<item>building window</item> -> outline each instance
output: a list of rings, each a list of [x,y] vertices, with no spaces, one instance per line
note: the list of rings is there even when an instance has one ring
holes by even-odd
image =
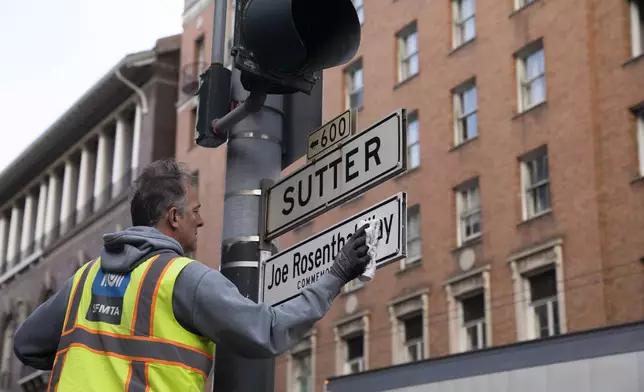
[[[644,109],[640,109],[636,114],[636,137],[637,147],[639,166],[639,172],[640,176],[644,176]]]
[[[408,160],[408,169],[417,168],[420,164],[420,151],[419,128],[419,120],[417,111],[413,111],[408,115],[407,122],[407,138]]]
[[[631,38],[632,57],[637,57],[644,54],[644,0],[630,0],[630,16]]]
[[[534,2],[536,0],[515,0],[515,10],[521,9],[522,8]]]
[[[475,0],[452,0],[453,26],[453,48],[456,48],[466,43],[475,38],[476,34],[475,9]]]
[[[364,282],[362,282],[359,278],[355,278],[349,282],[343,287],[343,291],[344,293],[348,293],[359,290],[360,289],[364,287]]]
[[[523,191],[522,196],[523,210],[524,220],[532,218],[551,211],[551,201],[549,175],[547,148],[543,147],[528,154],[521,159],[521,178]]]
[[[364,334],[358,334],[344,339],[344,343],[346,348],[345,371],[344,374],[352,374],[361,372],[365,370],[364,361]]]
[[[478,179],[475,179],[457,187],[456,192],[456,202],[458,223],[457,232],[459,246],[481,236],[481,210]]]
[[[561,239],[557,239],[510,257],[514,287],[518,340],[534,339],[558,335],[566,332],[564,300],[564,293],[562,249],[562,243]]]
[[[518,92],[518,111],[523,112],[545,101],[546,97],[545,58],[544,48],[541,39],[517,53],[516,58],[516,65]]]
[[[482,291],[460,301],[461,309],[461,317],[462,321],[461,332],[463,336],[463,341],[465,345],[464,349],[467,351],[481,349],[487,347],[487,339],[485,315],[485,296]]]
[[[341,321],[337,322],[333,329],[336,343],[336,374],[352,374],[364,371],[368,369],[368,328],[369,322],[367,313],[363,312]]]
[[[418,37],[417,32],[417,25],[415,21],[407,26],[397,34],[398,60],[398,83],[402,82],[410,78],[419,72]]]
[[[190,110],[190,133],[189,131],[190,139],[189,145],[191,149],[197,145],[196,140],[198,136],[198,133],[196,128],[197,124],[197,113],[198,107],[196,106]]]
[[[314,391],[315,348],[316,344],[316,337],[314,331],[310,331],[305,337],[292,348],[288,357],[287,384],[287,392],[305,392]]]
[[[456,146],[478,136],[477,100],[477,88],[474,81],[470,81],[455,89],[453,94],[454,104],[454,127],[455,137],[454,142]]]
[[[393,364],[405,363],[418,361],[427,357],[428,342],[426,330],[428,310],[428,305],[427,291],[423,290],[392,301],[388,305],[392,327],[392,358]]]
[[[553,267],[543,272],[528,277],[530,292],[530,297],[531,317],[533,320],[533,334],[538,338],[543,338],[560,334],[560,326],[557,295],[556,278],[556,272]]]
[[[357,13],[360,24],[361,25],[365,24],[364,23],[364,3],[363,5],[364,0],[353,0],[353,3]]]
[[[420,205],[415,205],[408,208],[407,215],[407,257],[401,260],[401,270],[406,266],[418,263],[422,257],[421,221],[420,214]]]
[[[345,72],[346,98],[346,109],[360,110],[363,106],[364,91],[363,80],[363,71],[362,60],[358,60],[348,67]]]
[[[450,349],[451,354],[486,348],[490,345],[491,329],[491,317],[489,296],[490,290],[489,266],[484,266],[464,273],[448,280],[446,287],[448,306]]]
[[[195,62],[200,65],[199,66],[199,71],[201,71],[201,68],[204,67],[206,62],[207,62],[206,58],[205,47],[205,41],[204,36],[201,36],[195,40]]]

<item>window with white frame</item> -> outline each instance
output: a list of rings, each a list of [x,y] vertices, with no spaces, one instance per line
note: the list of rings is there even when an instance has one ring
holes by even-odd
[[[405,335],[405,362],[413,362],[421,360],[424,358],[423,327],[423,319],[422,314],[417,314],[403,320]]]
[[[314,390],[312,379],[313,378],[312,359],[312,353],[310,349],[308,350],[300,351],[292,354],[292,381],[291,388],[289,388],[289,392],[309,392]]]
[[[475,4],[475,0],[452,0],[453,28],[453,48],[456,48],[466,43],[475,38],[476,34]]]
[[[536,338],[543,338],[561,334],[560,325],[557,292],[557,283],[556,272],[554,268],[550,268],[544,271],[527,278],[530,288],[530,299],[531,317],[533,321],[533,333]]]
[[[481,209],[480,200],[478,179],[474,179],[463,184],[456,188],[456,202],[458,223],[457,232],[459,246],[481,236]]]
[[[345,347],[345,351],[344,374],[352,374],[361,372],[365,370],[364,343],[364,335],[360,333],[343,338]]]
[[[412,22],[400,31],[397,35],[398,61],[398,82],[404,81],[419,73],[419,61],[417,24],[416,22]]]
[[[392,338],[392,358],[393,364],[398,364],[418,361],[427,357],[427,344],[426,321],[428,310],[428,290],[424,289],[407,295],[389,302],[388,307],[392,328],[391,334]]]
[[[355,62],[345,70],[346,102],[346,108],[351,109],[358,110],[362,108],[364,96],[363,73],[363,69],[362,60],[360,59]]]
[[[421,221],[420,210],[420,205],[415,205],[408,208],[407,215],[407,254],[406,258],[402,260],[402,267],[420,262],[422,255]]]
[[[418,167],[420,164],[420,145],[419,124],[418,111],[414,111],[409,113],[407,119],[407,139],[408,161],[408,169],[412,169]]]
[[[463,349],[467,351],[486,348],[487,346],[487,333],[485,313],[485,295],[483,291],[479,292],[461,299],[460,298],[461,318],[462,321],[461,328],[462,341],[464,345]]]
[[[644,177],[644,107],[638,111],[635,112],[636,118],[636,134],[637,152],[639,167],[639,175]]]
[[[490,279],[489,274],[490,266],[486,265],[471,270],[449,279],[445,286],[448,303],[450,353],[456,353],[485,348],[490,345],[491,334],[490,329],[491,318],[489,307]]]
[[[515,0],[515,10],[521,9],[522,8],[534,2],[536,0]]]
[[[365,24],[364,23],[364,0],[352,0],[357,13],[360,24],[361,25]]]
[[[518,94],[518,111],[523,112],[545,101],[546,97],[545,57],[543,44],[541,39],[527,46],[516,54],[516,67]]]
[[[547,212],[551,210],[551,199],[547,148],[543,147],[528,154],[521,159],[521,178],[523,191],[522,196],[524,219],[529,219]]]
[[[565,288],[563,278],[563,240],[555,239],[513,255],[509,259],[513,277],[515,310],[517,326],[517,337],[519,341],[553,336],[566,333]]]
[[[634,58],[644,54],[644,0],[629,0],[630,11],[631,53]]]
[[[470,81],[455,89],[453,94],[454,104],[454,112],[455,146],[474,138],[478,136],[477,99],[477,88],[474,81]]]

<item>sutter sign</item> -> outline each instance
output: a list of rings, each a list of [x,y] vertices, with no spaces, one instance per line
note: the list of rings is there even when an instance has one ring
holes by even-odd
[[[265,264],[263,270],[262,283],[263,287],[262,294],[263,301],[272,305],[278,305],[296,296],[305,288],[319,279],[328,272],[337,254],[357,229],[357,226],[362,219],[377,220],[381,221],[377,251],[376,267],[380,268],[391,262],[401,259],[406,256],[406,193],[401,192],[318,234],[268,259]]]
[[[321,155],[318,159],[279,181],[268,190],[268,207],[265,238],[270,240],[355,196],[405,171],[407,166],[406,157],[406,109],[400,109],[362,132],[357,134],[341,145]]]

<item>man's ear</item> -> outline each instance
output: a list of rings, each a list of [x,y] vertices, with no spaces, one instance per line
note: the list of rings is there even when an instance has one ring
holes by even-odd
[[[167,216],[168,222],[171,227],[175,229],[178,228],[178,218],[179,212],[177,208],[178,207],[173,206],[168,209]]]

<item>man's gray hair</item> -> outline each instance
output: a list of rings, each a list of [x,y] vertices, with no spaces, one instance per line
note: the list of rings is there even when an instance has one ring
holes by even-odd
[[[194,183],[194,177],[187,169],[186,165],[171,158],[155,161],[145,167],[135,182],[132,196],[130,209],[133,226],[146,226],[153,227],[162,219],[167,209],[174,206],[178,208],[180,214],[184,214],[187,202],[186,193],[186,186]]]

